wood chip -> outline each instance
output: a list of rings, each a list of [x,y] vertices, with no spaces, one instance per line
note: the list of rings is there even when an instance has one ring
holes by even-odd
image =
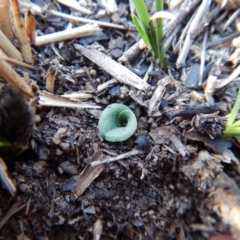
[[[113,77],[118,80],[118,81],[131,86],[140,90],[144,90],[145,91],[149,89],[150,85],[145,82],[131,71],[127,68],[116,62],[106,55],[94,49],[88,49],[78,44],[74,44],[74,47],[79,51],[86,57],[102,68],[107,72]]]
[[[98,177],[101,172],[105,169],[105,166],[103,164],[95,167],[91,166],[91,164],[88,164],[80,174],[79,177],[72,190],[71,197],[75,200],[80,197],[82,193],[86,190],[86,188],[90,186],[94,179]],[[99,152],[98,154],[96,154],[92,160],[93,161],[95,161],[102,158],[102,156]]]

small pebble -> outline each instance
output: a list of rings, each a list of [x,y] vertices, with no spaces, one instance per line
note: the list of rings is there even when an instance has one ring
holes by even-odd
[[[135,141],[136,146],[138,150],[142,150],[148,152],[146,151],[150,151],[151,147],[151,143],[149,139],[146,135],[140,135],[140,137],[139,135]]]

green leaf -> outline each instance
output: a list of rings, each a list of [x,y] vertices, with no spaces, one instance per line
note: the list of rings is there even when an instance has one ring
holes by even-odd
[[[131,137],[134,133],[136,131],[137,125],[137,120],[134,114],[130,108],[122,104],[116,103],[114,103],[105,108],[101,115],[99,119],[98,126],[100,135],[106,140],[110,142],[117,142],[124,141]]]
[[[147,46],[147,47],[151,49],[151,45],[149,40],[148,35],[144,28],[139,20],[136,15],[133,14],[132,17],[133,22],[136,27],[139,34]]]
[[[237,115],[240,108],[240,88],[239,86],[238,94],[232,110],[228,118],[227,122],[227,126],[228,126],[232,125],[235,120]]]
[[[240,136],[240,127],[227,126],[223,133],[224,137],[229,137]]]
[[[155,59],[158,59],[159,61],[159,47],[158,49],[159,43],[158,45],[156,31],[153,21],[150,21],[149,24],[149,38],[152,49],[153,54]]]
[[[150,18],[148,13],[147,10],[146,6],[144,2],[144,0],[133,0],[133,1],[136,11],[138,17],[140,22],[141,22],[143,27],[144,27],[146,33],[147,31],[148,33],[149,26],[149,22]]]
[[[232,127],[240,127],[240,120],[237,121],[230,125]]]

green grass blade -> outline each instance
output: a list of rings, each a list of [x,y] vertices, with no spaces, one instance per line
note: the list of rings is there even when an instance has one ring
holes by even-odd
[[[150,20],[149,25],[149,36],[148,36],[150,43],[152,47],[152,52],[154,56],[155,59],[160,60],[159,57],[159,49],[158,47],[159,45],[157,41],[157,38],[155,26],[152,20],[151,22]]]
[[[231,127],[240,127],[240,120],[237,121],[232,124],[231,123]]]
[[[228,118],[226,127],[232,125],[235,120],[236,117],[240,108],[240,88],[239,86],[238,94],[232,110]]]
[[[164,34],[163,31],[163,19],[160,18],[155,20],[156,30],[157,40],[158,44],[160,44],[160,43],[162,39]],[[158,12],[163,10],[163,0],[155,0],[155,12]],[[159,49],[159,45],[158,46]]]
[[[224,138],[225,137],[229,137],[240,136],[240,127],[227,126],[223,133]]]
[[[136,10],[137,15],[145,30],[145,32],[148,32],[149,26],[149,22],[150,18],[148,13],[147,10],[146,6],[144,2],[144,0],[133,0],[134,5]]]
[[[144,28],[139,20],[136,15],[133,14],[132,17],[133,22],[136,27],[138,32],[143,40],[147,46],[147,47],[151,49],[151,45],[149,40],[148,35]]]
[[[7,141],[6,141],[0,141],[0,147],[9,147],[13,145],[9,142]]]
[[[163,27],[163,19],[161,18],[157,18],[155,21],[156,29],[157,47],[157,48],[159,52],[159,63],[161,68],[166,68],[166,60],[164,44],[163,44],[162,40],[164,36]],[[154,12],[158,12],[163,10],[163,0],[156,0],[155,3],[155,7],[156,11]]]

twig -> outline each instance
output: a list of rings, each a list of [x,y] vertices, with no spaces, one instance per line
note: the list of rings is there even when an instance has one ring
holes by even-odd
[[[109,81],[105,82],[100,85],[98,85],[97,90],[99,92],[101,92],[107,89],[108,87],[113,85],[114,84],[118,83],[119,82],[115,79],[110,79]]]
[[[116,79],[121,82],[125,84],[129,85],[140,90],[144,90],[145,91],[150,88],[149,84],[145,82],[139,77],[127,68],[116,62],[106,55],[94,49],[88,49],[78,44],[74,44],[75,49],[76,49],[81,52],[84,56],[88,58],[102,68]]]
[[[191,32],[190,35],[191,33],[191,38],[195,39],[196,38],[199,36],[210,23],[213,19],[215,19],[219,12],[220,12],[220,8],[218,6],[211,11],[212,12],[207,12],[205,16],[202,19],[198,27]]]
[[[167,37],[174,31],[174,30],[186,17],[201,1],[199,0],[185,0],[183,4],[181,6],[176,16],[176,18],[169,22],[169,23],[164,30],[166,38]]]
[[[27,9],[25,13],[25,25],[26,33],[29,39],[31,44],[33,44],[35,41],[35,33],[36,23],[35,19],[32,15],[29,9]]]
[[[26,207],[26,204],[22,204],[22,202],[15,202],[8,211],[6,215],[0,220],[0,229],[2,229],[2,228],[11,217],[15,214],[21,210],[25,207]]]
[[[140,41],[137,42],[131,47],[126,51],[123,54],[118,60],[120,62],[126,63],[127,62],[131,62],[135,59],[140,55],[141,51],[139,48],[139,45]]]
[[[73,92],[69,94],[60,95],[63,97],[71,99],[86,99],[93,98],[94,95],[90,93],[78,92]]]
[[[11,42],[14,38],[14,34],[12,29],[11,24],[9,13],[8,6],[8,0],[0,0],[0,28],[2,31],[7,37]]]
[[[221,48],[229,44],[230,44],[231,41],[237,37],[239,37],[240,35],[240,33],[239,32],[235,32],[233,33],[228,35],[228,36],[221,38],[219,38],[215,41],[209,44],[207,48],[209,49],[212,48]]]
[[[91,166],[96,166],[102,164],[108,163],[121,160],[127,158],[128,158],[135,155],[143,154],[145,152],[133,149],[132,151],[125,153],[122,154],[115,157],[111,157],[104,160],[95,161],[90,163]]]
[[[239,76],[240,72],[240,65],[236,68],[235,68],[233,72],[226,78],[217,80],[217,83],[216,88],[218,89],[223,87],[230,83],[230,82],[234,80]]]
[[[65,97],[54,95],[45,91],[43,91],[39,93],[39,106],[46,106],[59,107],[78,108],[101,108],[101,106],[95,104],[83,102],[81,103],[80,104],[78,100],[68,99]]]
[[[54,10],[49,10],[48,13],[53,15],[61,17],[65,19],[72,20],[85,23],[89,23],[96,24],[103,27],[113,28],[121,30],[127,30],[127,27],[120,25],[110,23],[94,20],[78,17],[69,15],[69,14],[62,13]]]
[[[205,31],[202,47],[201,58],[200,68],[199,77],[199,86],[201,86],[203,81],[203,76],[205,64],[206,49],[206,45],[208,36],[207,28]]]
[[[161,80],[159,81],[158,86],[152,96],[150,100],[149,99],[148,111],[148,115],[151,116],[161,116],[161,113],[159,111],[159,107],[161,103],[161,101],[166,89],[166,85],[170,83],[170,79],[168,75]]]
[[[12,43],[5,35],[0,29],[0,46],[5,53],[10,57],[15,59],[21,61],[23,60],[22,55],[16,48]]]
[[[34,95],[32,88],[20,77],[17,73],[4,59],[0,57],[0,74],[7,82],[25,95],[29,97],[33,97]]]
[[[27,62],[33,64],[33,60],[31,48],[24,26],[18,2],[17,0],[10,0],[11,9],[13,13],[13,22],[17,37],[20,44],[20,48],[23,56],[23,59]]]
[[[238,8],[227,21],[224,25],[223,30],[224,32],[231,23],[232,25],[232,23],[238,16],[240,12],[240,8]]]
[[[73,0],[56,0],[60,3],[64,5],[74,9],[78,11],[89,15],[92,14],[92,11],[89,10],[81,6],[80,5],[77,1]]]
[[[97,24],[89,25],[88,24],[86,25],[72,29],[69,29],[62,31],[50,34],[37,37],[36,37],[35,41],[35,45],[38,46],[40,46],[55,42],[58,42],[71,39],[76,38],[84,37],[98,34],[100,31],[100,29]]]
[[[4,51],[3,53],[0,49],[0,57],[4,59],[7,62],[16,66],[17,66],[30,70],[37,70],[37,68],[35,68],[32,66],[23,62],[17,60],[12,58],[7,57],[4,53]]]
[[[185,61],[187,57],[190,47],[193,41],[193,40],[191,37],[191,33],[198,25],[200,20],[205,12],[207,12],[208,9],[211,3],[211,1],[209,0],[203,0],[199,8],[198,9],[196,14],[190,26],[182,49],[176,63],[177,68],[179,68],[185,65]]]

